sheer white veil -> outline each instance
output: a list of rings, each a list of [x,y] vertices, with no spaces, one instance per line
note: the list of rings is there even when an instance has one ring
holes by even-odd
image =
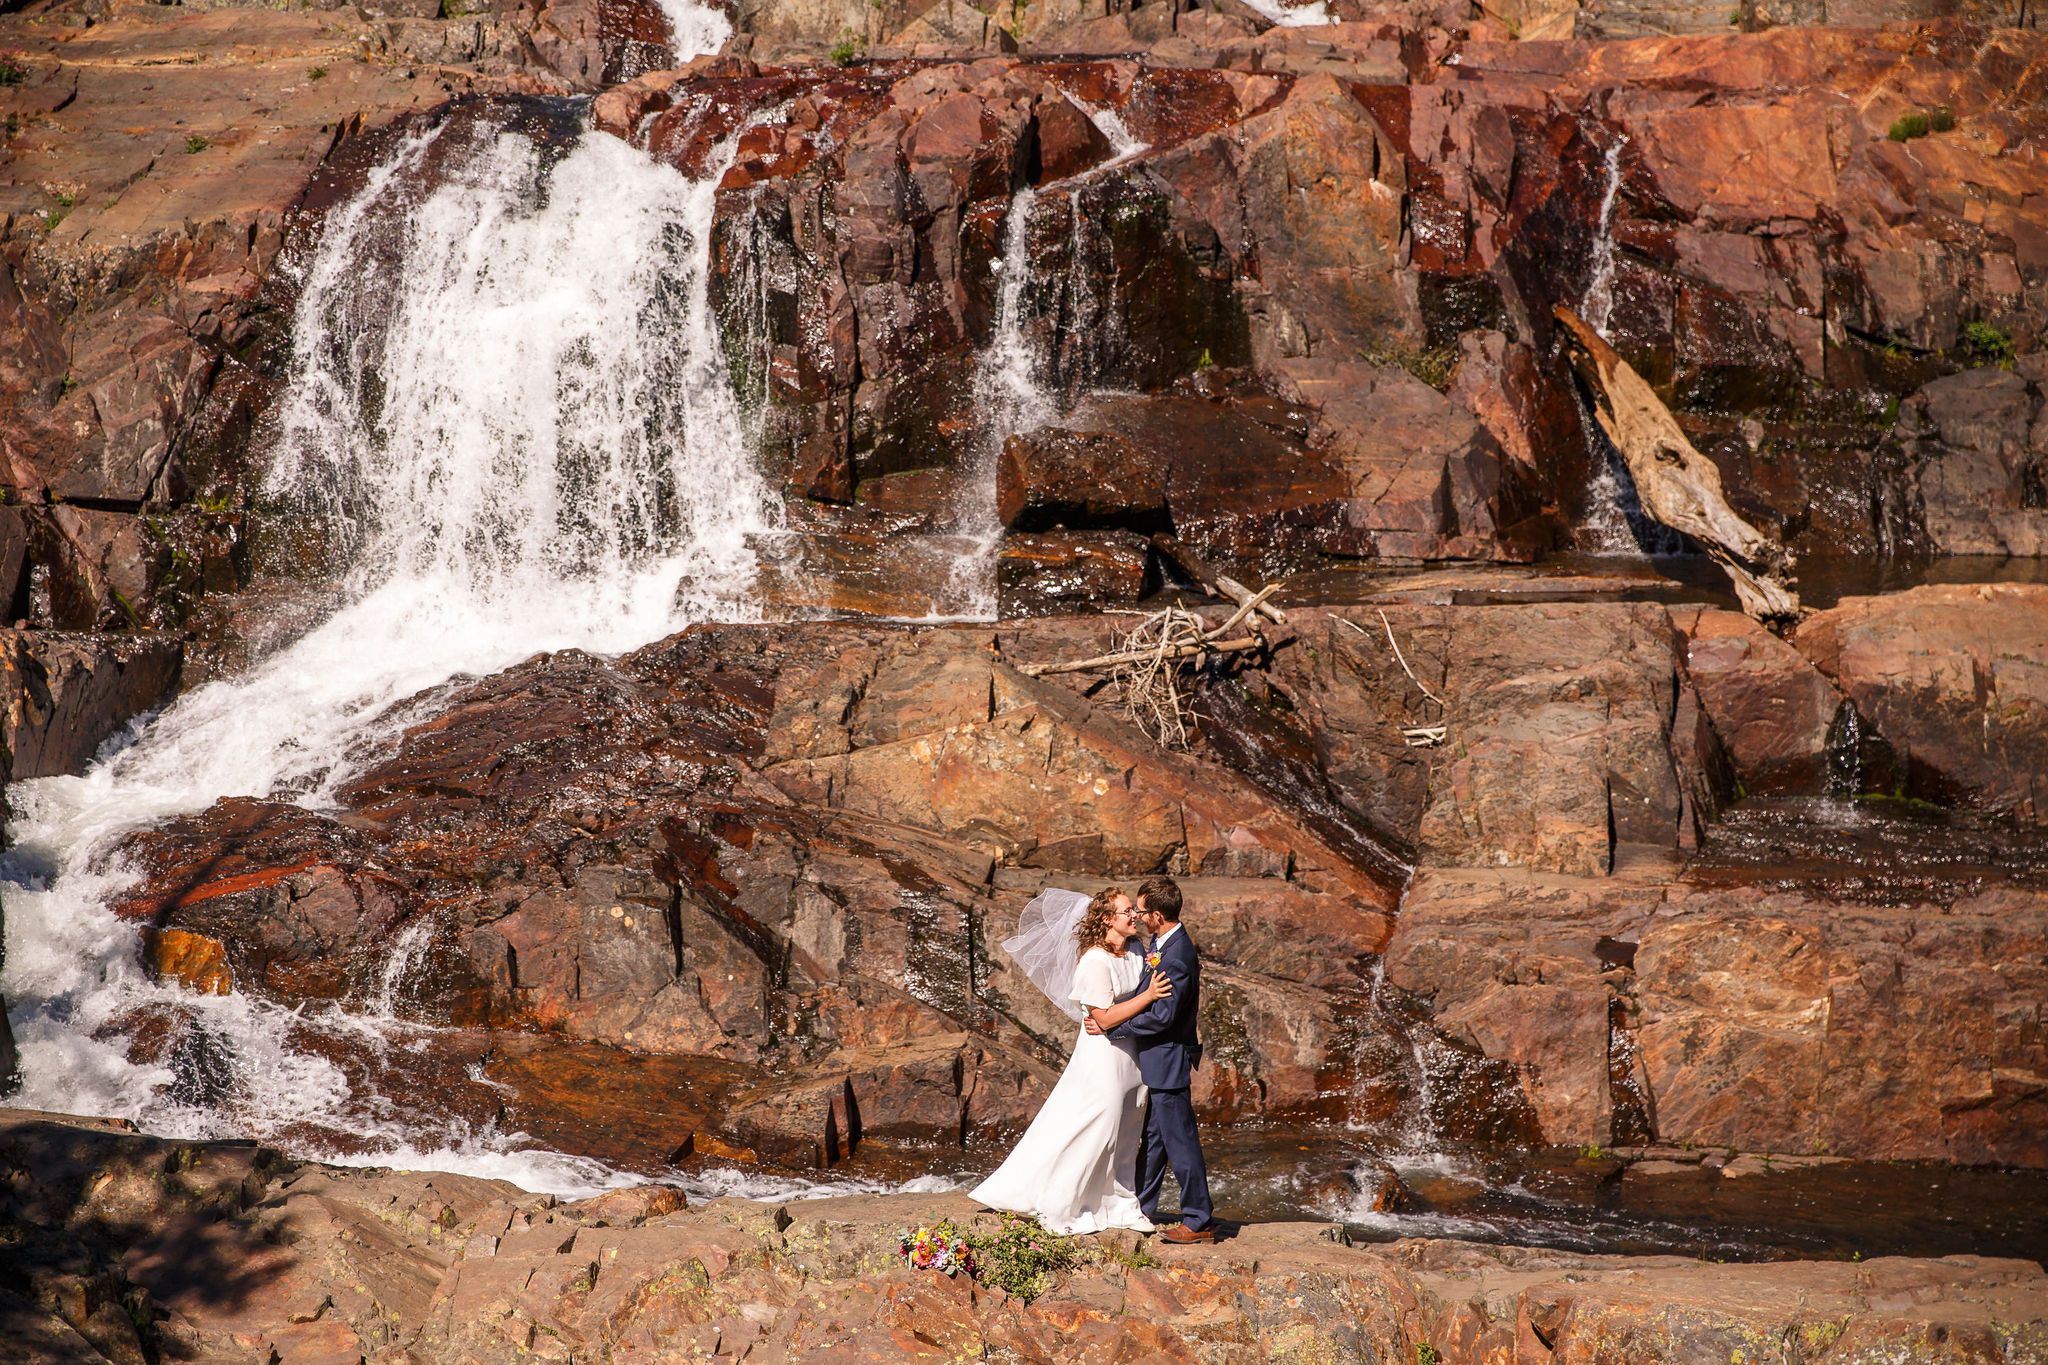
[[[1084,1018],[1082,1007],[1070,999],[1080,952],[1074,933],[1092,899],[1091,895],[1049,887],[1033,899],[1020,914],[1017,934],[1000,944],[1030,981],[1066,1014],[1078,1021]]]

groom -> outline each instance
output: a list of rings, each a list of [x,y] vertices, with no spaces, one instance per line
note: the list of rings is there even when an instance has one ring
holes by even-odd
[[[1150,1093],[1137,1171],[1139,1201],[1146,1217],[1155,1219],[1166,1165],[1170,1162],[1180,1186],[1182,1225],[1162,1233],[1162,1241],[1178,1244],[1213,1242],[1212,1211],[1204,1160],[1190,1100],[1191,1069],[1200,1064],[1201,1050],[1196,1027],[1200,990],[1200,955],[1179,924],[1182,905],[1180,888],[1170,877],[1153,877],[1139,885],[1136,902],[1139,921],[1151,938],[1150,969],[1168,976],[1173,992],[1109,1032],[1110,1038],[1137,1042],[1140,1073]],[[1090,1020],[1087,1031],[1101,1032]]]

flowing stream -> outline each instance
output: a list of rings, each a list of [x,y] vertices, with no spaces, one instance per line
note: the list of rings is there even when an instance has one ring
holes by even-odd
[[[313,805],[397,737],[402,700],[460,676],[489,673],[545,649],[625,650],[699,619],[749,616],[754,564],[745,537],[774,527],[773,502],[754,466],[752,417],[734,397],[707,292],[715,193],[738,139],[694,182],[607,135],[586,134],[565,149],[483,125],[451,125],[407,139],[330,220],[302,272],[290,377],[264,496],[328,542],[345,568],[343,605],[315,629],[239,677],[194,689],[84,774],[16,785],[7,881],[6,993],[24,1061],[20,1106],[128,1117],[167,1135],[269,1137],[320,1130],[358,1134],[366,1149],[324,1155],[475,1171],[567,1193],[614,1179],[595,1162],[525,1151],[520,1136],[454,1126],[426,1133],[303,1042],[309,1028],[374,1048],[402,1048],[419,1029],[389,1016],[410,952],[395,944],[392,971],[365,1013],[294,1011],[244,995],[202,996],[153,984],[137,964],[134,929],[104,908],[130,878],[108,852],[126,831],[231,795],[264,795]],[[165,1067],[130,1061],[130,1032],[152,1010],[197,1016],[226,1075],[205,1103],[183,1093]]]

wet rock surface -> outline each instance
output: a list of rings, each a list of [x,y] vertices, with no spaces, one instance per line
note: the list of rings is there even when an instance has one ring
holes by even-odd
[[[1232,1112],[1319,1111],[1343,1062],[1340,1020],[1386,930],[1399,876],[1359,867],[1229,770],[1161,751],[1096,706],[1007,666],[1008,640],[985,628],[928,629],[702,627],[618,661],[557,654],[446,695],[391,753],[346,784],[338,812],[238,799],[134,837],[125,854],[146,882],[116,908],[191,955],[198,940],[217,945],[204,979],[284,1001],[352,1001],[398,990],[406,1015],[455,1026],[529,1029],[634,1053],[727,1059],[755,1080],[702,1105],[726,1110],[722,1142],[801,1167],[836,1163],[864,1140],[983,1145],[1020,1129],[1041,1099],[1073,1028],[995,950],[1027,898],[1050,880],[1180,871],[1206,910],[1205,939],[1226,985],[1213,992],[1217,1062],[1203,1079],[1203,1101]],[[392,938],[413,933],[416,976],[384,985]],[[644,1148],[660,1164],[708,1121],[677,1113],[668,1145]],[[538,1107],[586,1108],[568,1086]],[[180,975],[162,950],[156,970]]]
[[[0,1301],[9,1359],[107,1361],[169,1357],[232,1361],[519,1360],[558,1349],[896,1359],[1009,1352],[1054,1362],[1145,1351],[1177,1359],[1220,1350],[1242,1359],[1384,1360],[1426,1348],[1442,1361],[1580,1359],[1624,1341],[1630,1359],[1654,1363],[1795,1340],[1812,1360],[1918,1356],[1964,1343],[1976,1359],[2019,1363],[2040,1351],[2048,1289],[2035,1262],[1967,1256],[1742,1266],[1413,1239],[1374,1249],[1348,1245],[1341,1226],[1311,1223],[1234,1224],[1214,1247],[1133,1247],[1127,1235],[1083,1239],[1079,1265],[1034,1299],[905,1267],[896,1244],[903,1229],[945,1218],[992,1221],[962,1195],[863,1196],[786,1204],[715,1198],[698,1206],[670,1187],[642,1186],[566,1203],[479,1178],[289,1163],[261,1147],[143,1138],[102,1122],[4,1110],[0,1146],[9,1164],[10,1281]]]

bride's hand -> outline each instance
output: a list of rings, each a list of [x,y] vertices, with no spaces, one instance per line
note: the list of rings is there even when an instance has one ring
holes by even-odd
[[[1159,972],[1154,972],[1142,997],[1149,1002],[1165,998],[1171,995],[1173,989],[1171,979]]]

